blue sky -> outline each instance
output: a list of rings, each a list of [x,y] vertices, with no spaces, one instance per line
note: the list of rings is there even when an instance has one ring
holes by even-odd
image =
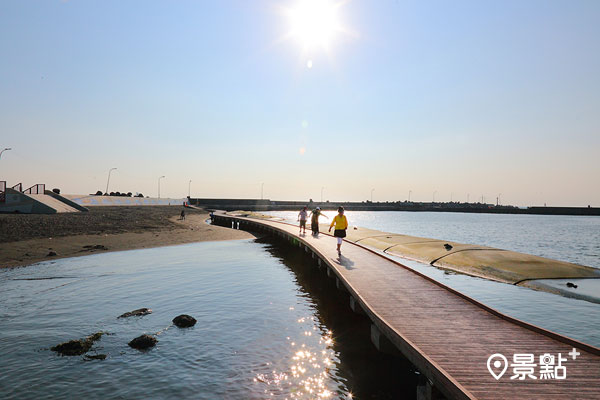
[[[327,51],[317,47],[307,54],[297,40],[284,38],[290,29],[290,19],[280,10],[296,8],[298,1],[1,1],[0,9],[0,148],[13,147],[0,158],[0,179],[29,186],[38,182],[61,188],[64,193],[92,193],[105,187],[108,168],[117,167],[111,178],[111,189],[156,195],[157,178],[163,174],[162,196],[185,197],[191,178],[193,197],[259,197],[263,181],[265,197],[276,199],[319,199],[322,186],[327,200],[366,200],[374,187],[374,200],[405,200],[409,192],[416,201],[449,201],[482,198],[492,203],[500,192],[502,202],[521,205],[600,205],[600,159],[600,1],[541,1],[463,2],[347,1],[338,8],[338,17],[345,30],[334,37]]]

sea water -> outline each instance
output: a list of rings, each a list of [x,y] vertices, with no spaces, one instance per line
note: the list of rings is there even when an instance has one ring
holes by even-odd
[[[416,392],[416,375],[409,363],[377,352],[369,341],[369,320],[350,311],[347,299],[302,251],[289,247],[263,241],[244,240],[224,242],[210,242],[159,248],[107,253],[40,263],[32,266],[0,270],[0,398],[31,399],[79,398],[94,399],[154,399],[177,398],[209,399],[412,398]],[[105,360],[87,360],[84,356],[62,357],[49,348],[67,340],[82,338],[98,331],[108,332],[94,346],[88,355],[105,354]],[[155,335],[158,340],[157,346],[148,351],[138,351],[127,346],[130,340],[144,333]],[[199,321],[193,328],[181,329],[172,325],[171,319],[180,314],[190,314]],[[143,307],[153,309],[152,315],[117,319],[122,313]]]

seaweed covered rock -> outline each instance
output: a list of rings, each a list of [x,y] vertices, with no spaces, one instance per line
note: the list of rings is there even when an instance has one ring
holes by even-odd
[[[185,328],[190,327],[196,324],[197,320],[192,317],[188,315],[183,314],[176,317],[171,321],[178,327],[181,328]]]
[[[127,312],[119,316],[118,318],[125,318],[133,316],[140,316],[147,315],[152,313],[152,310],[147,308],[141,308],[128,312]]]
[[[83,339],[73,340],[66,342],[60,344],[51,348],[51,350],[56,352],[64,356],[72,356],[81,355],[87,353],[91,348],[94,342],[100,339],[105,332],[98,332]]]
[[[129,346],[136,349],[143,350],[150,348],[155,346],[158,341],[157,339],[152,336],[144,334],[132,340],[128,343]]]

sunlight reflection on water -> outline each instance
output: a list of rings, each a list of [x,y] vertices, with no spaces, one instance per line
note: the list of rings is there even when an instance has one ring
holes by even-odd
[[[298,276],[276,256],[270,253],[271,245],[252,241],[204,243],[102,254],[43,263],[30,267],[0,270],[0,366],[0,398],[36,399],[41,398],[125,398],[129,399],[168,398],[214,399],[219,398],[351,398],[351,388],[359,386],[364,393],[381,393],[382,398],[393,398],[380,387],[396,383],[387,378],[377,383],[377,376],[360,377],[360,373],[347,365],[371,366],[365,371],[387,368],[377,360],[387,360],[375,352],[367,337],[350,343],[351,348],[366,346],[361,358],[377,359],[375,364],[345,356],[351,363],[341,361],[341,352],[334,339],[335,329],[327,326],[319,313],[325,311],[331,324],[357,324],[345,301],[340,307],[351,314],[336,322],[326,308],[317,308],[314,298],[297,282]],[[112,333],[97,342],[90,354],[107,354],[104,361],[87,361],[82,357],[61,357],[50,351],[50,347],[64,341],[84,337],[99,330]],[[127,346],[128,341],[143,333],[158,335],[158,345],[150,351],[140,352]],[[172,326],[171,319],[182,313],[193,315],[199,321],[193,328],[181,329]],[[151,308],[154,313],[142,317],[116,318],[123,313],[141,307]],[[314,286],[329,281],[317,277]]]

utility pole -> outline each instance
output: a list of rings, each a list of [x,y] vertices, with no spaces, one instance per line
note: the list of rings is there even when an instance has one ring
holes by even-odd
[[[192,180],[189,180],[188,189],[188,198],[191,198],[191,184]]]
[[[165,178],[165,176],[160,176],[158,179],[158,197],[160,200],[160,180],[163,178]]]
[[[409,190],[408,197],[408,202],[412,201],[411,200],[411,196],[412,190]]]
[[[13,150],[10,148],[4,148],[4,149],[0,151],[0,159],[3,152]]]
[[[109,171],[108,176],[106,188],[105,195],[108,195],[108,191],[110,178],[111,174],[112,171],[118,169],[116,168],[111,168]]]
[[[264,183],[265,182],[261,183],[261,200],[263,200],[264,187]]]

